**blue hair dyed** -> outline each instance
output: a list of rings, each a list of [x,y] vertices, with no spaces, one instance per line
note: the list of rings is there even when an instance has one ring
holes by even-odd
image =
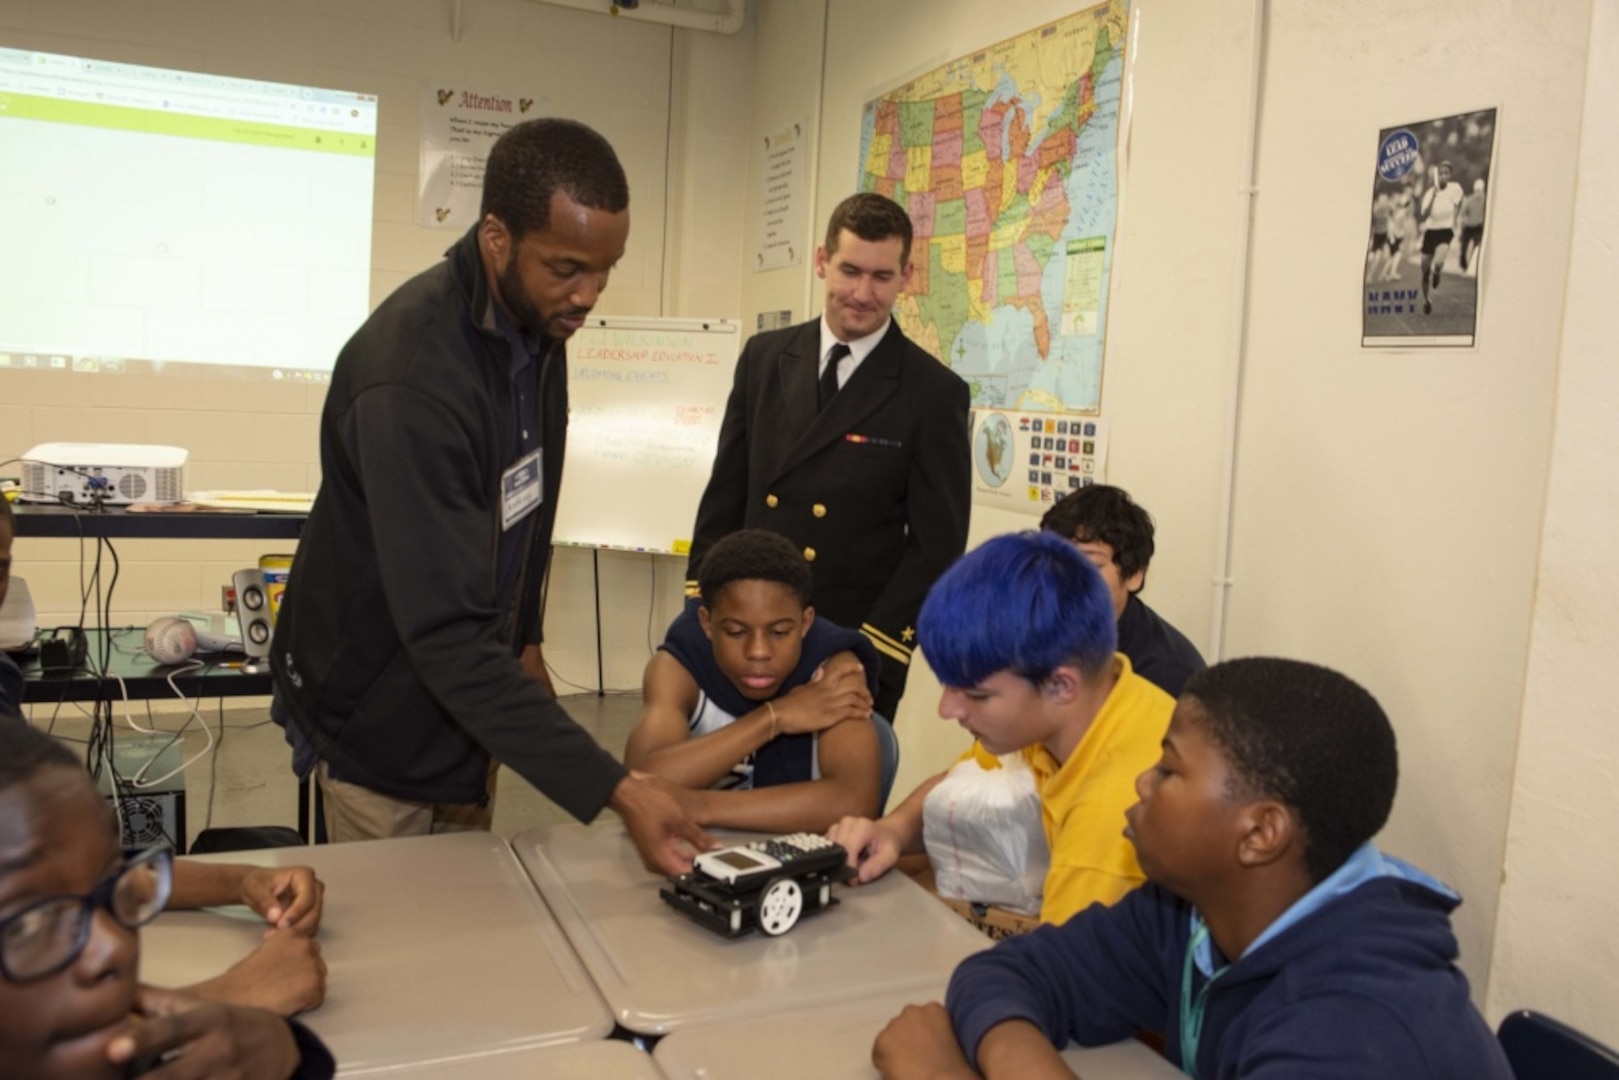
[[[958,688],[974,687],[999,671],[1009,671],[1039,685],[1061,665],[1073,665],[1089,677],[1104,673],[1116,649],[1117,631],[1111,595],[1099,573],[1069,540],[1055,534],[1030,531],[994,537],[960,559],[934,585],[922,607],[917,626],[920,645],[941,684]]]

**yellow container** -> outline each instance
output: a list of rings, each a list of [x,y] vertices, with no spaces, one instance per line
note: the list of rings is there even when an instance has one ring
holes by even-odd
[[[259,568],[264,578],[266,594],[269,602],[272,625],[278,615],[294,556],[290,554],[263,555],[259,560]]]

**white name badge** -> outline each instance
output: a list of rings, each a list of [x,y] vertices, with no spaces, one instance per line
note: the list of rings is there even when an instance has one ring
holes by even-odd
[[[536,450],[522,458],[502,474],[501,482],[502,498],[502,531],[508,530],[532,512],[542,502],[541,461],[542,451]]]

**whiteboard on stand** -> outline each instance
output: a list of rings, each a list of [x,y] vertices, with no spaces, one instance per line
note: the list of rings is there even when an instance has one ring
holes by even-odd
[[[740,345],[738,324],[715,319],[592,318],[572,336],[567,347],[570,407],[566,460],[552,543],[654,553],[686,554],[700,496],[707,484]]]

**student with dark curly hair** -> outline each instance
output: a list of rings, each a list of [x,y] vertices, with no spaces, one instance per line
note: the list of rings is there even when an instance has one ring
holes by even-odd
[[[1099,484],[1084,487],[1060,499],[1041,519],[1041,528],[1072,541],[1101,573],[1111,595],[1118,624],[1118,651],[1129,656],[1134,672],[1164,689],[1172,697],[1179,695],[1187,679],[1207,665],[1188,638],[1139,598],[1155,548],[1155,526],[1150,514],[1119,487]]]
[[[1167,1056],[1191,1078],[1378,1078],[1382,1080],[1510,1080],[1511,1073],[1496,1039],[1472,1005],[1449,918],[1460,898],[1438,881],[1373,846],[1394,799],[1398,769],[1394,733],[1381,707],[1363,687],[1327,668],[1291,660],[1256,658],[1222,662],[1190,680],[1178,703],[1157,765],[1140,775],[1126,830],[1150,882],[1112,908],[1092,907],[1063,924],[1010,940],[961,964],[952,979],[945,1006],[910,1007],[879,1036],[874,1056],[885,1077],[973,1075],[969,1061],[987,1077],[1065,1075],[1056,1050],[1070,1041],[1097,1046],[1147,1030],[1164,1032]]]
[[[842,815],[876,813],[879,790],[879,753],[872,704],[879,666],[877,653],[865,636],[818,618],[808,601],[812,584],[809,565],[793,543],[775,532],[756,529],[735,532],[710,547],[697,572],[700,595],[671,625],[663,644],[645,667],[643,716],[626,743],[626,764],[695,790],[687,801],[699,823],[774,832],[823,831]]]

